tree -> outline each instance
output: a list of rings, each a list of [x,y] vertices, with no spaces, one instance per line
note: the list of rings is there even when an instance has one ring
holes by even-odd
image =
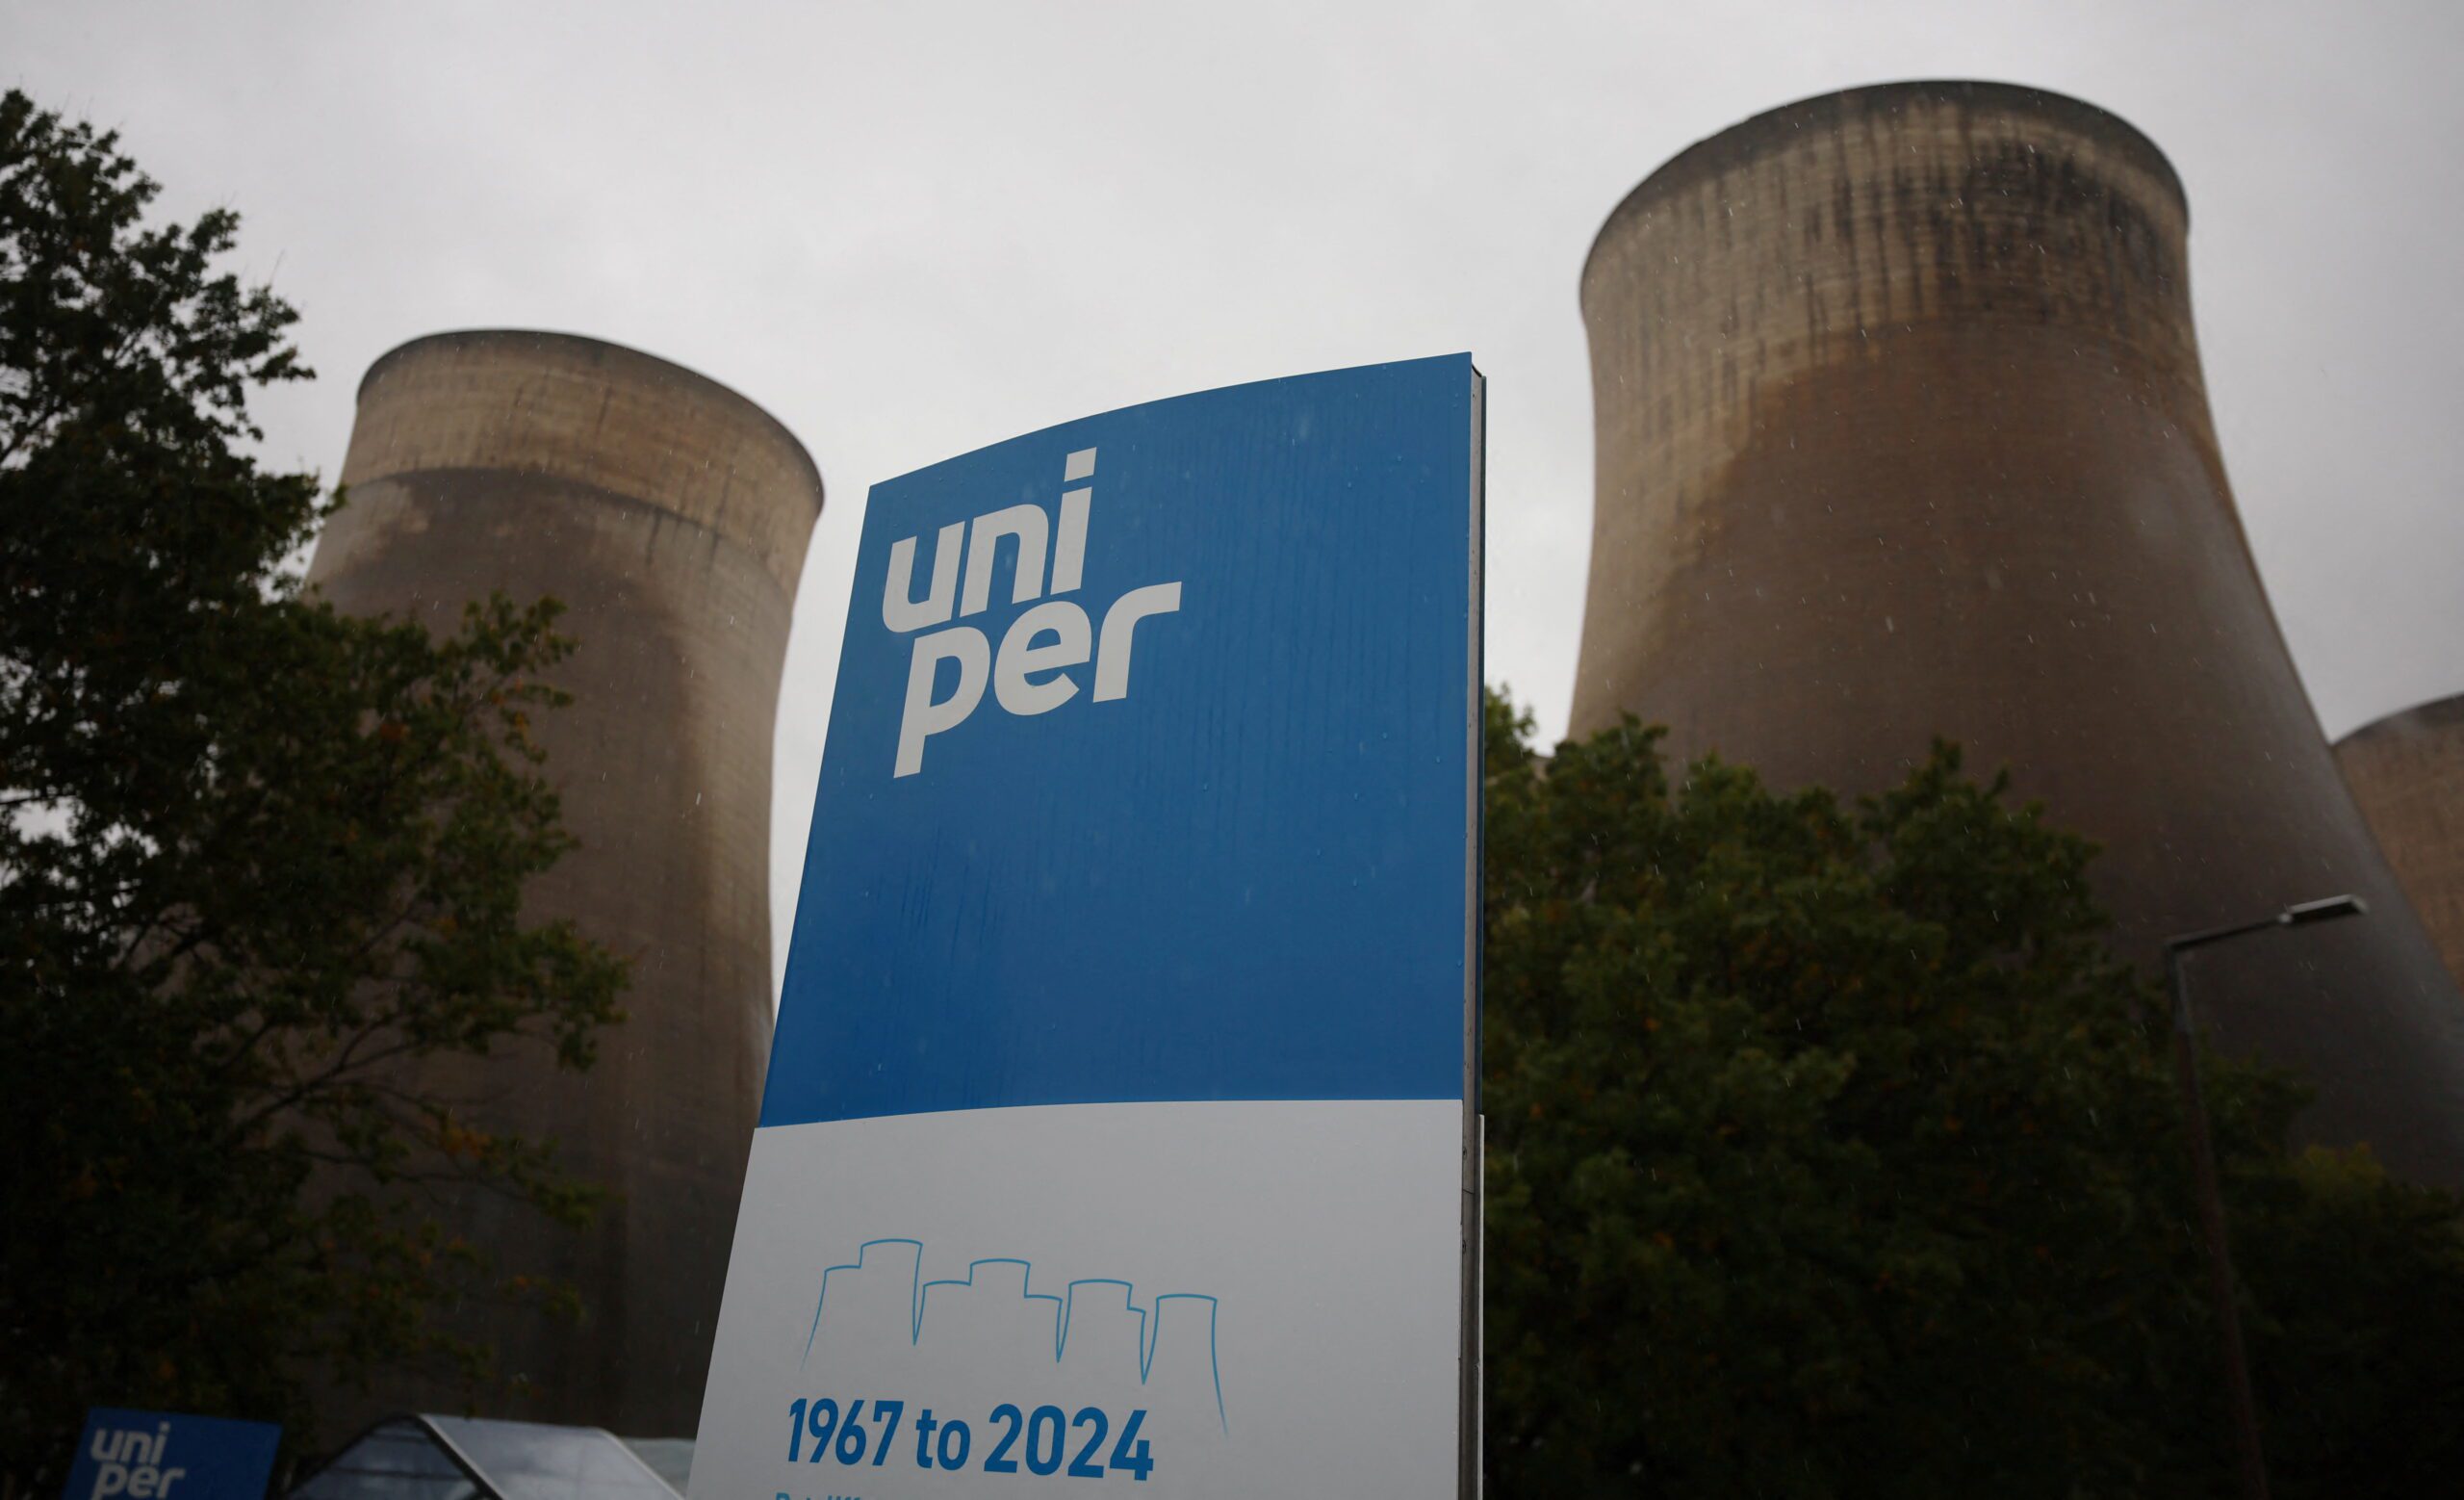
[[[527,721],[563,701],[540,677],[566,653],[552,602],[476,606],[447,639],[411,625],[344,617],[303,591],[292,567],[332,504],[309,475],[266,473],[249,454],[251,391],[308,375],[287,340],[292,309],[217,269],[238,229],[228,211],[154,228],[142,221],[155,189],[107,136],[9,93],[0,110],[0,1479],[54,1485],[87,1403],[100,1402],[302,1420],[309,1378],[351,1380],[381,1360],[448,1359],[476,1375],[485,1351],[429,1332],[428,1312],[459,1298],[523,1291],[422,1217],[422,1184],[477,1178],[567,1220],[590,1206],[539,1144],[488,1136],[403,1087],[410,1061],[431,1053],[545,1045],[564,1066],[587,1066],[595,1029],[617,1019],[623,965],[562,924],[523,920],[523,885],[569,848]]]
[[[2086,877],[2092,846],[1962,774],[1958,751],[1939,744],[1898,789],[1847,809],[1826,791],[1774,794],[1749,771],[1707,758],[1670,786],[1652,731],[1630,720],[1540,761],[1525,741],[1529,723],[1494,699],[1488,717],[1485,1102],[1488,1119],[1488,1448],[1495,1492],[1508,1496],[2190,1495],[2231,1492],[2231,1452],[2163,1009],[2154,990],[2111,958]],[[2362,1152],[2289,1151],[2283,1142],[2303,1095],[2281,1073],[2210,1055],[2205,1064],[2277,1495],[2437,1493],[2464,1457],[2464,1244],[2454,1199],[2388,1180]]]

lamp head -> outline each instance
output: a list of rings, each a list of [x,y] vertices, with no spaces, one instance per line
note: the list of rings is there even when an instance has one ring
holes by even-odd
[[[2359,897],[2348,894],[2341,894],[2290,905],[2278,916],[2279,924],[2296,925],[2365,914],[2368,908]]]

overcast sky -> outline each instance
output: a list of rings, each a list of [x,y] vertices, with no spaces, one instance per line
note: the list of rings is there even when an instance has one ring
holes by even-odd
[[[813,452],[830,490],[800,594],[778,730],[774,901],[782,963],[866,488],[879,479],[1050,423],[1168,394],[1306,371],[1469,349],[1489,377],[1489,671],[1560,730],[1571,689],[1590,530],[1590,396],[1575,279],[1594,231],[1630,187],[1688,142],[1795,97],[1887,79],[1975,76],[2072,92],[2135,121],[2172,158],[2192,197],[2194,297],[2217,421],[2246,529],[2290,643],[2328,733],[2464,686],[2463,298],[2454,260],[2464,238],[2464,4],[1276,4],[147,5],[0,1],[0,75],[47,105],[116,127],[181,217],[218,202],[243,212],[244,266],[303,309],[298,342],[324,378],[263,404],[273,458],[338,472],[359,374],[387,348],[436,329],[516,325],[588,333],[678,360],[737,389],[782,419]]]

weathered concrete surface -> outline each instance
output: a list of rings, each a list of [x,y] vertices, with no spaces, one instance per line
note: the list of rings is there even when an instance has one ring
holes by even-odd
[[[2375,721],[2339,740],[2334,747],[2338,763],[2394,872],[2410,898],[2452,976],[2464,985],[2464,694],[2427,703]]]
[[[342,609],[409,615],[450,631],[467,602],[499,588],[519,602],[552,594],[569,607],[558,628],[579,643],[555,679],[575,701],[537,726],[578,848],[531,888],[531,915],[565,918],[633,963],[626,1022],[603,1035],[596,1067],[580,1076],[556,1070],[546,1050],[430,1065],[422,1085],[475,1101],[484,1124],[559,1142],[568,1168],[623,1195],[591,1228],[575,1234],[482,1194],[453,1201],[452,1225],[522,1270],[547,1270],[578,1285],[588,1312],[580,1327],[495,1314],[487,1330],[534,1393],[496,1413],[595,1425],[636,1435],[691,1435],[695,1426],[771,1030],[768,866],[772,734],[790,608],[823,487],[809,456],[783,427],[732,391],[662,360],[588,339],[520,331],[424,337],[380,358],[365,378],[344,475],[349,501],[321,536],[308,577]],[[398,1376],[364,1403],[367,1411],[449,1405],[451,1390]]]
[[[2334,766],[2258,581],[2234,510],[2205,400],[2186,281],[2187,203],[2163,155],[2129,125],[2084,103],[2009,86],[1915,83],[1826,95],[1761,116],[1684,151],[1630,194],[1601,230],[1580,280],[1593,360],[1597,446],[1596,530],[1572,728],[1584,734],[1627,711],[1670,726],[1677,756],[1716,750],[1779,783],[1867,792],[1897,780],[1938,733],[1964,742],[1975,770],[2009,764],[2019,791],[2106,845],[2097,876],[2128,958],[2152,964],[2165,937],[2347,890],[2372,902],[2368,919],[2250,939],[2194,959],[2194,996],[2222,1042],[2293,1065],[2321,1089],[2305,1126],[2328,1141],[2367,1140],[2401,1171],[2464,1186],[2464,1004],[2393,881]]]

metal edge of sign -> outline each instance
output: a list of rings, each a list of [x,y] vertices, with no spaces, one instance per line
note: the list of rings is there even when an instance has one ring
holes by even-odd
[[[1471,366],[1467,611],[1469,688],[1467,723],[1465,901],[1462,1254],[1458,1494],[1465,1500],[1476,1500],[1481,1495],[1484,1461],[1483,1383],[1484,1286],[1484,1117],[1481,1110],[1480,1003],[1483,920],[1482,856],[1485,795],[1484,561],[1485,377]]]

